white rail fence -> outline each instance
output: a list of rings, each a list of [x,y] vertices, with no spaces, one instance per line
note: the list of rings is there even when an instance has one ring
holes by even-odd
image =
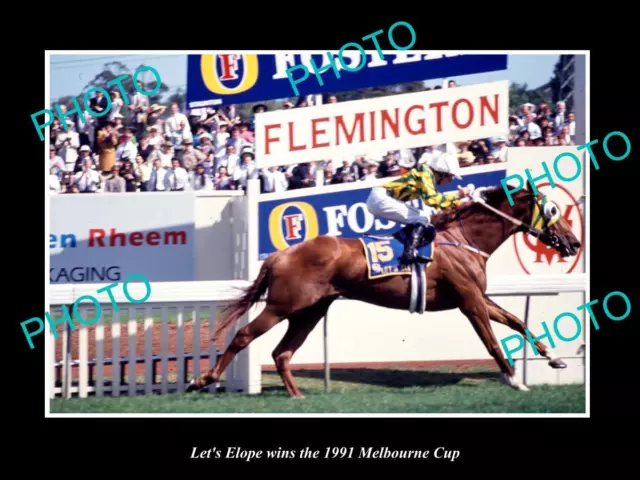
[[[103,284],[56,285],[50,286],[50,311],[53,319],[62,317],[62,306],[66,305],[74,321],[75,335],[68,323],[58,330],[57,341],[48,325],[45,330],[47,337],[45,349],[49,397],[96,396],[141,395],[184,391],[191,378],[214,365],[218,352],[212,341],[218,306],[238,295],[235,289],[249,285],[247,281],[235,280],[231,281],[152,283],[150,298],[143,304],[132,304],[119,289],[112,290],[119,311],[115,311],[107,295],[95,293]],[[529,319],[528,299],[532,296],[554,296],[561,293],[586,292],[587,277],[583,274],[530,276],[522,275],[507,275],[490,278],[487,292],[489,296],[526,296],[527,300],[524,322],[528,325]],[[84,324],[75,319],[71,306],[81,295],[92,295],[101,302],[102,314],[97,322],[91,325]],[[237,360],[228,368],[224,378],[225,387],[232,391],[243,391],[256,367]],[[328,351],[330,342],[325,317],[324,333],[325,388],[329,388],[330,377]],[[80,302],[78,309],[81,317],[88,320],[95,318],[96,310],[92,302]],[[143,291],[143,284],[129,284],[132,298],[142,298],[136,292],[136,287]],[[522,362],[523,378],[526,384],[527,355]],[[213,394],[221,384],[208,387]],[[124,326],[127,335],[122,337],[121,330]],[[170,346],[170,339],[175,339],[175,344]],[[126,345],[126,355],[120,354]]]

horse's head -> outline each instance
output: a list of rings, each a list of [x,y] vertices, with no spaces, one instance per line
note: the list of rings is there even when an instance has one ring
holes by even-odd
[[[515,231],[528,232],[532,235],[538,237],[544,244],[553,248],[559,252],[562,257],[576,256],[581,245],[568,223],[562,216],[558,205],[538,191],[537,196],[527,180],[525,187],[512,195],[514,206],[510,205],[506,195],[504,201],[499,208],[504,212],[523,222]]]

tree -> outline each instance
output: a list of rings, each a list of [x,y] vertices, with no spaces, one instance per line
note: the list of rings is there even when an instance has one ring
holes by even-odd
[[[546,85],[533,89],[529,89],[527,83],[521,84],[515,82],[510,85],[509,94],[510,114],[515,114],[523,103],[531,103],[535,105],[542,101],[549,102],[551,101],[550,93],[546,86]]]

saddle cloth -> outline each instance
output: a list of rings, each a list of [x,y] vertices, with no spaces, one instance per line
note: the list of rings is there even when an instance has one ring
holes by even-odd
[[[368,278],[373,279],[401,275],[412,275],[412,265],[401,264],[400,258],[404,249],[404,237],[405,231],[395,235],[391,236],[383,236],[367,235],[359,239],[363,245],[366,258],[368,271]],[[423,242],[418,248],[419,253],[428,258],[433,258],[434,250],[434,243],[430,243],[425,246]]]

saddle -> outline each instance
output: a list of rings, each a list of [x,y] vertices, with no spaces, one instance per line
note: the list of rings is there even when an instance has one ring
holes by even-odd
[[[375,279],[393,276],[411,276],[411,288],[409,312],[414,313],[423,313],[426,309],[426,271],[431,264],[430,260],[433,258],[434,251],[435,227],[427,228],[423,236],[419,241],[416,248],[420,255],[429,259],[428,263],[405,263],[402,258],[406,243],[414,229],[414,225],[408,225],[388,236],[376,235],[365,235],[360,238],[364,250],[367,266],[369,279]]]

